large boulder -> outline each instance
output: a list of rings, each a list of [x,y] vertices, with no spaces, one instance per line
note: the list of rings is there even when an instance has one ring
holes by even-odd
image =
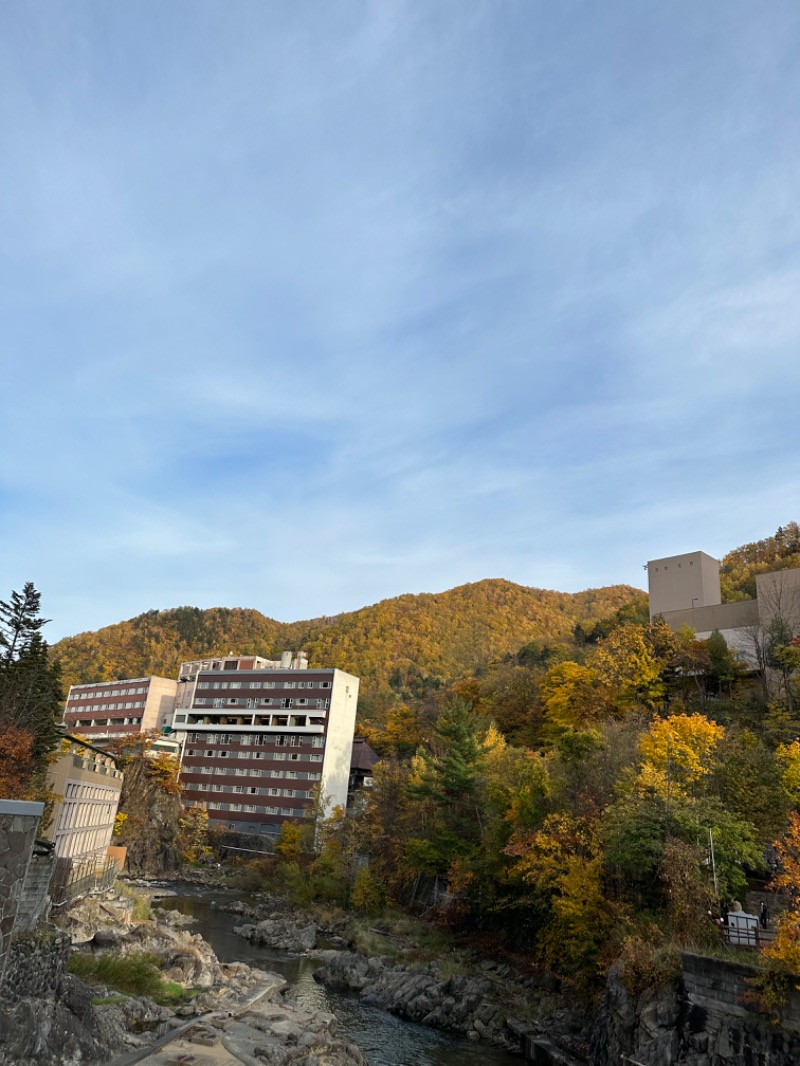
[[[271,917],[252,925],[236,926],[234,932],[255,944],[294,953],[304,953],[313,950],[316,944],[318,929],[317,925],[306,916],[298,917],[289,916],[285,917]]]

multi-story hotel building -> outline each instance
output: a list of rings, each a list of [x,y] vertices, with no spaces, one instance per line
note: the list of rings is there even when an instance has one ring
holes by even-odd
[[[312,801],[315,786],[332,805],[346,805],[360,679],[336,669],[309,669],[305,655],[285,652],[278,661],[256,656],[218,656],[182,663],[177,682],[155,677],[71,686],[63,720],[70,732],[96,741],[170,727],[174,739],[161,737],[152,748],[180,755],[184,805],[204,804],[214,822],[247,833],[277,834],[283,821],[303,816]]]
[[[279,662],[252,656],[228,656],[182,664],[173,725],[177,735],[184,735],[181,778],[185,804],[203,804],[215,822],[245,833],[277,834],[284,820],[302,817],[309,807],[316,785],[331,804],[345,807],[360,679],[336,669],[309,669],[305,657],[286,653]]]
[[[64,723],[69,731],[94,740],[125,736],[162,728],[171,724],[179,685],[177,681],[155,676],[134,679],[74,685],[70,687],[64,714]]]

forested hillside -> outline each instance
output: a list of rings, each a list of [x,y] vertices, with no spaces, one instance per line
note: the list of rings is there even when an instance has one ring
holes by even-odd
[[[736,548],[727,554],[722,561],[720,575],[723,601],[730,602],[752,599],[756,594],[755,578],[758,574],[778,570],[800,567],[800,527],[793,521],[779,528],[774,535]]]
[[[180,659],[230,650],[275,655],[285,648],[305,648],[314,663],[339,666],[363,677],[358,728],[381,757],[371,787],[347,818],[333,810],[318,837],[287,821],[275,850],[284,865],[267,871],[287,893],[379,914],[387,897],[411,908],[427,908],[445,886],[452,905],[439,917],[458,929],[499,938],[573,986],[598,990],[609,967],[620,962],[628,989],[635,993],[674,976],[681,950],[719,951],[720,925],[710,920],[767,878],[776,859],[787,909],[764,953],[763,1001],[774,1008],[800,972],[800,644],[790,620],[778,617],[751,637],[760,654],[741,660],[717,631],[701,641],[687,626],[675,634],[662,619],[650,620],[646,595],[624,585],[567,596],[489,579],[436,595],[404,596],[337,617],[283,625],[254,611],[178,609],[148,615],[58,644],[68,676],[90,679],[156,672],[173,676]],[[798,565],[800,532],[793,522],[770,537],[732,551],[722,563],[726,599],[750,596],[757,573]],[[151,831],[131,817],[121,840],[132,848]]]
[[[437,594],[405,595],[338,616],[284,624],[251,609],[219,608],[204,610],[188,607],[150,612],[127,621],[62,640],[53,650],[62,660],[65,682],[72,683],[156,674],[173,677],[182,659],[231,652],[278,656],[283,649],[307,650],[312,664],[335,666],[362,677],[362,703],[366,707],[382,693],[436,686],[470,674],[490,660],[516,650],[531,641],[562,641],[570,638],[576,624],[591,625],[642,595],[627,585],[568,594],[524,587],[502,580],[486,580]]]

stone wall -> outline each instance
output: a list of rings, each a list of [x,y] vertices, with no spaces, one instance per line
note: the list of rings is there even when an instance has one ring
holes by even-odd
[[[0,799],[0,981],[3,975],[10,947],[19,904],[38,826],[44,808],[42,803],[28,802]]]
[[[35,933],[15,936],[7,957],[6,969],[0,988],[0,1001],[5,1006],[18,1002],[21,998],[32,997],[41,1000],[54,997],[60,985],[72,941],[69,935],[51,927],[41,927]]]
[[[50,906],[49,888],[56,861],[53,851],[41,852],[35,848],[28,869],[18,906],[14,935],[32,932],[41,921],[46,920],[49,914]]]
[[[751,1019],[760,1015],[753,992],[753,980],[759,972],[756,968],[742,963],[685,953],[682,958],[682,973],[684,989],[690,1003],[703,1009],[732,1017]],[[800,1034],[800,992],[793,990],[786,1005],[780,1010],[780,1027],[788,1033]]]
[[[749,965],[685,953],[682,960],[682,975],[667,986],[635,997],[626,991],[620,970],[614,967],[609,975],[606,996],[592,1036],[592,1060],[595,1066],[616,1066],[618,1062],[639,1063],[649,1066],[796,1066],[800,1061],[800,994],[794,994],[778,1020],[760,1010],[751,981],[758,971]]]

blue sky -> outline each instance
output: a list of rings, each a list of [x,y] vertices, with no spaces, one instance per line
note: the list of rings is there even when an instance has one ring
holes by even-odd
[[[642,585],[646,559],[699,548],[717,556],[798,516],[800,351],[800,10],[795,3],[680,2],[312,0],[117,4],[59,0],[45,5],[5,5],[0,12],[0,337],[5,386],[0,393],[0,598],[32,579],[42,593],[50,639],[177,605],[252,607],[285,621],[348,610],[405,592],[436,591],[489,576],[567,591],[620,582]]]

